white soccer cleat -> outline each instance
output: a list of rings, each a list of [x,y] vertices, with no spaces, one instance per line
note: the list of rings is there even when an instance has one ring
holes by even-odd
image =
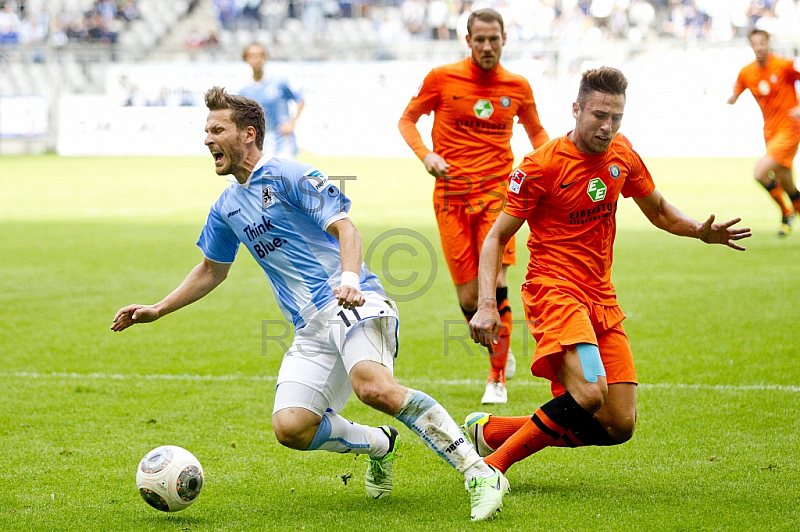
[[[505,384],[500,382],[487,382],[484,394],[481,400],[481,404],[504,404],[508,402],[507,390]]]
[[[464,423],[461,428],[467,438],[481,457],[485,457],[496,450],[492,448],[486,443],[483,434],[484,425],[489,421],[490,414],[485,412],[473,412],[467,416]]]
[[[490,477],[476,477],[467,482],[467,490],[469,491],[471,502],[471,519],[474,521],[481,521],[491,519],[502,507],[502,498],[509,491],[510,487],[509,483],[503,473],[491,466],[489,466],[495,473]]]
[[[515,377],[516,373],[516,359],[511,350],[509,348],[508,352],[507,359],[505,366],[504,373],[506,380],[511,379]]]

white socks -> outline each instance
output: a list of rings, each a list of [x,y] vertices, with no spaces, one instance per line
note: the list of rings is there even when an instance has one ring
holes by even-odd
[[[446,410],[432,398],[423,392],[409,389],[400,411],[395,417],[420,436],[426,444],[469,480],[474,477],[490,477],[495,473],[486,465]]]
[[[329,411],[323,416],[315,436],[307,450],[322,450],[340,453],[352,452],[358,454],[366,454],[375,458],[385,456],[389,450],[388,446],[389,442],[388,437],[382,429],[358,424],[350,421],[335,413]]]

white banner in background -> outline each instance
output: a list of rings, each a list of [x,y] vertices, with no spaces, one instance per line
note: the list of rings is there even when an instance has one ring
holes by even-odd
[[[12,96],[0,95],[0,138],[28,138],[44,136],[48,130],[48,102],[44,96]]]
[[[57,154],[66,156],[85,155],[97,156],[106,155],[150,155],[154,156],[207,155],[208,151],[204,144],[207,109],[199,106],[181,107],[122,107],[106,97],[74,95],[62,97],[60,107],[60,124],[57,146]]]
[[[215,84],[234,92],[250,80],[249,67],[243,62],[225,63],[141,63],[109,66],[106,96],[68,96],[61,101],[57,153],[65,155],[207,155],[203,142],[206,111],[201,94]],[[757,105],[746,93],[734,107],[725,104],[739,69],[751,59],[751,52],[736,49],[692,54],[679,50],[658,52],[620,66],[629,79],[627,107],[622,129],[642,156],[758,156],[763,154],[762,121]],[[286,77],[305,92],[306,105],[296,128],[299,148],[321,155],[392,157],[414,157],[398,132],[397,123],[405,107],[433,64],[428,62],[275,62],[267,63],[267,75]],[[600,65],[584,62],[576,73],[558,81],[543,76],[545,65],[538,59],[503,63],[511,71],[526,76],[532,85],[541,121],[552,138],[568,133],[575,126],[570,107],[577,94],[580,71]],[[518,159],[532,149],[524,130],[517,123],[511,145]],[[418,125],[424,141],[430,147],[431,116],[422,116]]]

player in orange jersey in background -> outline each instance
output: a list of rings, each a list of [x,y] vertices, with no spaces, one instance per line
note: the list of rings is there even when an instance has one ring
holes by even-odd
[[[530,85],[525,78],[508,71],[498,63],[506,38],[502,16],[493,9],[480,9],[469,15],[466,40],[471,50],[471,57],[431,70],[406,108],[399,122],[399,129],[404,139],[423,162],[427,171],[436,178],[434,190],[434,205],[443,249],[462,311],[469,322],[478,307],[478,262],[482,243],[491,226],[503,208],[507,176],[513,167],[514,158],[510,145],[515,115],[524,127],[533,147],[539,147],[550,139],[541,125]],[[490,347],[491,368],[482,403],[507,403],[506,379],[516,370],[513,355],[509,356],[512,315],[507,296],[506,266],[515,263],[514,241],[510,240],[497,279],[497,289],[490,298],[497,302],[503,326],[499,341]],[[416,126],[420,116],[434,112],[432,133],[433,151],[427,148]]]
[[[626,100],[627,78],[618,70],[604,67],[583,73],[577,100],[571,107],[576,129],[528,154],[510,180],[506,206],[483,243],[479,268],[480,305],[469,326],[474,341],[490,346],[498,334],[498,310],[491,298],[504,247],[526,220],[530,228],[528,243],[530,259],[522,296],[529,328],[536,341],[531,373],[550,380],[554,398],[540,407],[532,416],[500,417],[478,412],[468,415],[464,428],[481,455],[488,455],[485,462],[504,472],[516,462],[548,446],[616,445],[632,438],[636,421],[636,375],[629,341],[621,323],[625,316],[618,305],[610,274],[616,227],[615,218],[619,196],[631,197],[654,226],[673,234],[744,250],[736,241],[750,236],[750,229],[733,227],[740,219],[715,224],[713,214],[703,223],[690,218],[668,202],[655,187],[648,169],[625,137],[619,133]]]
[[[749,90],[761,109],[764,120],[764,135],[766,146],[766,155],[759,160],[755,168],[755,179],[763,185],[780,207],[782,212],[781,227],[777,235],[785,236],[790,233],[795,211],[800,210],[800,193],[795,186],[792,169],[794,158],[800,143],[800,109],[794,83],[800,80],[800,73],[791,60],[775,56],[770,49],[770,37],[768,32],[756,29],[750,32],[749,40],[756,57],[755,61],[741,69],[730,97],[726,103],[734,105],[744,90]],[[793,206],[786,202],[784,191],[788,194]]]

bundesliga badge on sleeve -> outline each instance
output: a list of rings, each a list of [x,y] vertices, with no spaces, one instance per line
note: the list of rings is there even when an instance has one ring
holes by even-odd
[[[511,174],[508,188],[511,192],[515,193],[519,193],[526,174],[519,169],[517,169]]]

